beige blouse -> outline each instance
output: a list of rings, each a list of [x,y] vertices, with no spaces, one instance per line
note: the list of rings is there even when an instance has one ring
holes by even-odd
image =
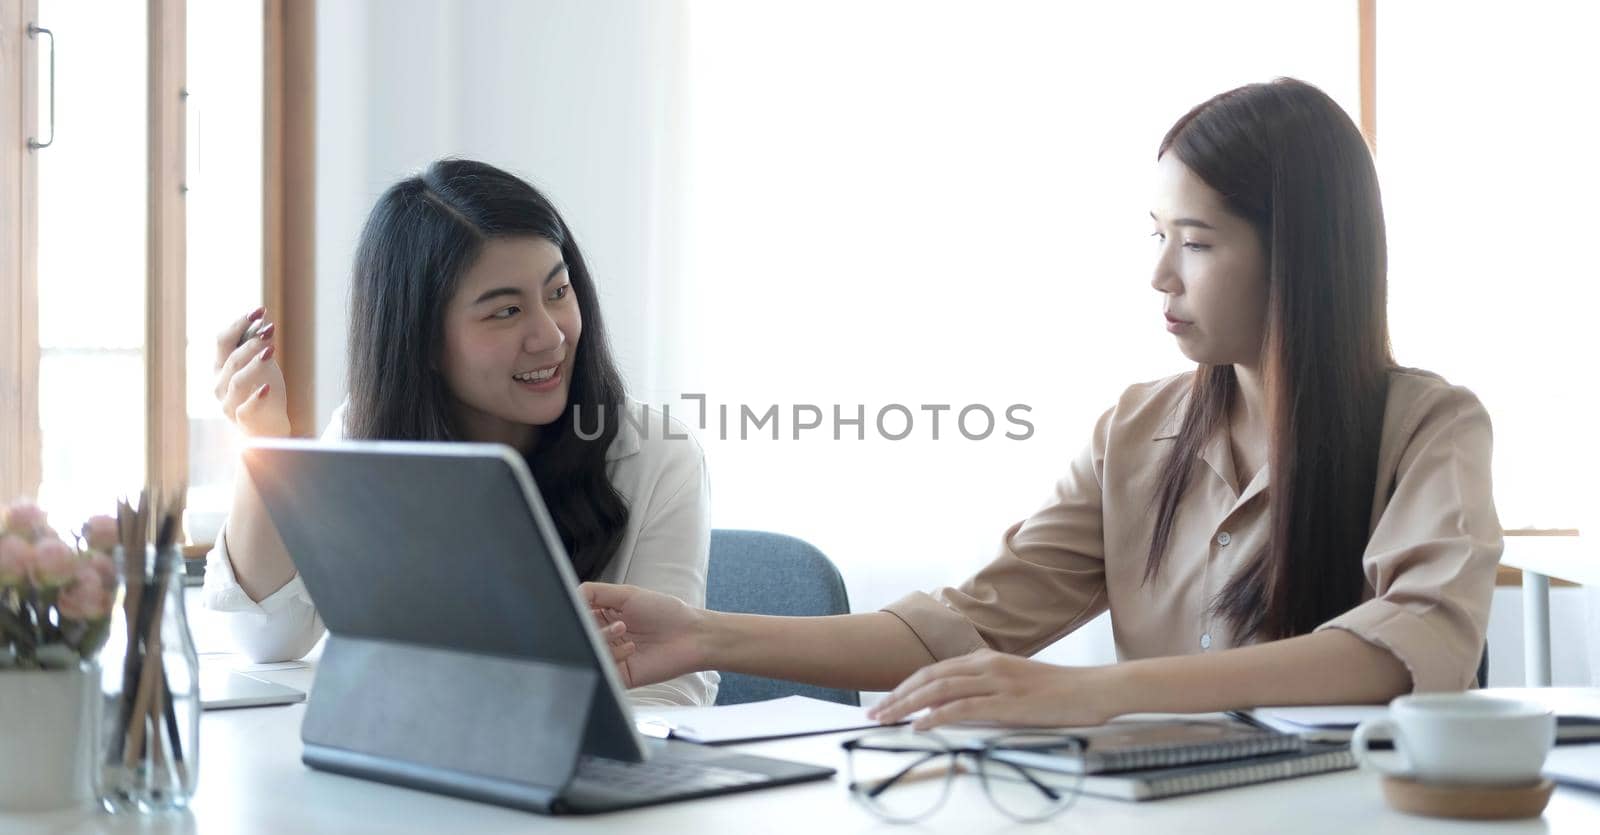
[[[1177,433],[1193,372],[1129,388],[1098,422],[1092,439],[1041,509],[1005,532],[996,558],[959,587],[910,595],[886,607],[912,629],[936,658],[945,659],[985,647],[1030,656],[1109,608],[1118,656],[1124,660],[1215,651],[1237,645],[1226,620],[1208,615],[1207,604],[1269,536],[1267,467],[1242,488],[1236,477],[1228,432],[1225,426],[1205,443],[1193,482],[1178,506],[1169,552],[1158,577],[1145,585],[1143,576],[1154,519],[1151,504],[1163,459]],[[1491,493],[1491,429],[1489,416],[1473,393],[1426,372],[1403,369],[1392,372],[1381,440],[1370,539],[1363,558],[1366,600],[1317,629],[1342,629],[1391,652],[1409,669],[1416,691],[1464,689],[1473,682],[1486,634],[1495,570],[1504,545]]]

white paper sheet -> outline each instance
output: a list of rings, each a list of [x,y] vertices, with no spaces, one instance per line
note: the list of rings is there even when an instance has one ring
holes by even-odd
[[[1259,708],[1251,712],[1255,718],[1265,720],[1274,727],[1280,727],[1273,720],[1295,726],[1301,729],[1352,729],[1362,721],[1387,715],[1387,705],[1330,705],[1324,706],[1271,707]]]
[[[635,717],[641,733],[657,737],[667,736],[705,744],[717,744],[827,733],[857,729],[877,728],[880,724],[866,717],[865,709],[801,696],[792,696],[778,699],[736,705],[701,707],[648,707],[635,709]]]

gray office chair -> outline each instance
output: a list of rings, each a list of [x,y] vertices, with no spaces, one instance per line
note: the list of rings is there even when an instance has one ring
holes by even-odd
[[[711,532],[707,595],[708,608],[717,611],[789,616],[809,616],[849,614],[849,602],[841,576],[828,558],[813,546],[797,538],[769,532],[719,529]],[[723,672],[716,702],[719,706],[799,695],[855,706],[860,704],[858,691],[826,688],[742,674]]]

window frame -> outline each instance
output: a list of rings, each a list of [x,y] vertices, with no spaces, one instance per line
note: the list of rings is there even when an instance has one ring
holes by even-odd
[[[187,0],[148,0],[147,219],[145,386],[147,397],[146,484],[154,490],[171,491],[187,485],[189,472],[186,341],[186,128]],[[315,0],[261,0],[264,18],[264,239],[262,299],[282,321],[277,337],[296,435],[314,432],[314,239]],[[40,349],[38,335],[37,206],[37,151],[26,142],[37,133],[39,45],[25,30],[38,19],[38,0],[0,0],[0,163],[0,501],[37,494],[42,477],[42,434],[39,422]]]
[[[37,492],[42,470],[38,398],[39,350],[37,308],[37,169],[26,141],[37,134],[37,46],[25,29],[37,17],[36,0],[0,0],[0,135],[5,139],[0,145],[0,501]]]
[[[188,422],[186,404],[186,185],[186,0],[148,0],[147,233],[145,364],[146,394],[146,483],[155,495],[172,495],[188,483]]]

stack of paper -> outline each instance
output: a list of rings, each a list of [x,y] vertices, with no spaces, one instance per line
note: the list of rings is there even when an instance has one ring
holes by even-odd
[[[644,707],[635,709],[636,724],[642,734],[660,738],[670,737],[703,744],[722,744],[818,734],[879,727],[879,723],[866,717],[865,708],[846,705],[799,696],[727,706],[693,707]]]

